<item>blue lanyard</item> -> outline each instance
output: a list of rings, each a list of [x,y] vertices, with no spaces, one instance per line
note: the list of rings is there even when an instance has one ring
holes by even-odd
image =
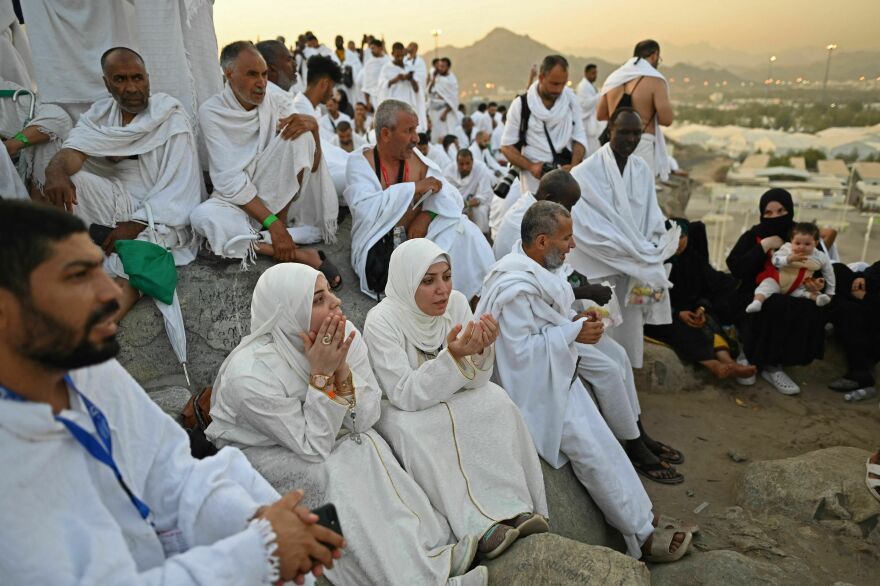
[[[150,520],[150,508],[134,494],[126,484],[118,467],[112,455],[112,440],[109,425],[104,414],[97,406],[78,390],[69,376],[65,376],[65,382],[76,392],[83,402],[94,425],[97,433],[97,438],[76,423],[63,417],[54,414],[54,419],[64,425],[76,441],[94,458],[111,469],[120,485],[142,518],[152,524]],[[21,395],[5,387],[0,384],[0,400],[8,400],[20,402],[28,402]]]

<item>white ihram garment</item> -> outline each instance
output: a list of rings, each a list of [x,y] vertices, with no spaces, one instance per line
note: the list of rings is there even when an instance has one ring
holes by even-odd
[[[363,71],[363,92],[369,96],[373,110],[374,112],[381,100],[380,95],[380,76],[385,64],[391,62],[391,58],[385,54],[380,57],[371,57],[365,61]]]
[[[671,170],[671,166],[662,129],[655,112],[654,121],[654,135],[644,133],[635,154],[644,157],[655,177],[659,176],[661,180],[667,180]],[[666,83],[666,79],[660,72],[644,59],[633,57],[607,77],[600,93],[602,97],[611,90],[641,77],[651,77],[659,79]],[[650,121],[642,121],[647,125]]]
[[[416,95],[416,103],[415,107],[419,120],[419,127],[421,131],[427,131],[427,94],[426,90],[428,74],[426,63],[422,57],[416,55],[415,58],[409,56],[405,57],[404,62],[415,71],[415,79],[419,88]]]
[[[368,313],[363,332],[378,381],[388,401],[376,428],[393,448],[407,472],[424,488],[432,504],[447,518],[458,540],[468,535],[481,536],[496,523],[530,511],[548,515],[540,462],[521,415],[502,389],[490,381],[494,354],[490,347],[481,354],[456,361],[445,347],[447,334],[458,324],[467,325],[473,318],[466,297],[453,290],[443,316],[431,317],[419,311],[414,295],[425,273],[438,257],[449,258],[438,246],[424,238],[406,242],[392,254],[387,291],[388,297]]]
[[[459,86],[456,76],[451,72],[446,75],[435,75],[432,81],[429,92],[428,110],[432,124],[431,137],[433,143],[441,143],[445,135],[454,134],[459,122],[456,114],[459,103]],[[441,115],[447,107],[451,108],[445,120],[441,120]]]
[[[444,170],[444,177],[459,191],[465,203],[465,213],[472,222],[478,226],[483,234],[489,234],[489,210],[494,194],[492,190],[492,175],[488,168],[480,161],[474,161],[472,170],[466,177],[462,177],[459,171],[457,162],[450,163]],[[472,206],[467,204],[472,200],[477,200],[478,206]]]
[[[390,448],[372,427],[379,417],[381,393],[370,366],[365,343],[350,321],[346,325],[346,334],[356,333],[347,357],[355,393],[355,408],[350,408],[309,384],[310,365],[297,334],[309,328],[317,271],[300,263],[271,266],[260,278],[253,293],[251,332],[222,364],[212,393],[211,418],[206,434],[216,445],[240,447],[254,466],[272,480],[281,492],[304,487],[310,509],[325,503],[334,503],[348,544],[344,555],[326,575],[334,584],[444,584],[449,576],[451,553],[449,525],[435,512],[424,493],[397,463]]]
[[[577,93],[583,117],[583,122],[587,140],[587,155],[591,155],[601,147],[599,143],[599,137],[605,129],[607,122],[598,120],[596,112],[601,96],[594,86],[585,78],[578,84]]]
[[[501,165],[497,160],[494,155],[492,148],[488,146],[485,148],[480,148],[479,144],[475,142],[468,148],[474,156],[475,161],[480,161],[486,165],[493,175],[493,186],[507,170],[507,168]]]
[[[161,411],[132,377],[114,359],[101,364],[70,372],[75,387],[105,414],[112,438],[112,455],[129,489],[150,508],[155,529],[141,518],[110,468],[93,459],[53,415],[48,405],[41,403],[5,401],[0,409],[0,486],[6,505],[0,508],[0,537],[3,543],[0,570],[4,584],[48,584],[64,586],[95,584],[114,586],[226,586],[274,584],[280,576],[269,560],[270,543],[274,548],[274,535],[268,522],[248,523],[259,507],[278,501],[279,495],[250,465],[238,449],[228,448],[200,461],[191,457],[189,438],[177,422]],[[59,413],[95,436],[95,427],[79,396],[71,392],[71,408]],[[157,532],[178,532],[180,547],[165,551]]]
[[[312,133],[306,133],[291,141],[282,139],[276,132],[278,120],[292,113],[292,100],[283,92],[267,91],[261,105],[248,111],[241,107],[230,86],[223,91],[204,103],[200,110],[200,121],[208,146],[210,169],[214,190],[210,199],[199,206],[190,216],[193,228],[208,239],[211,250],[218,255],[247,260],[253,249],[249,243],[228,251],[226,244],[237,236],[256,234],[261,226],[240,208],[258,196],[272,214],[276,214],[292,201],[285,224],[295,217],[298,225],[309,229],[290,232],[296,243],[314,242],[318,238],[332,242],[335,238],[338,202],[326,164],[322,162],[313,174],[315,143]],[[260,234],[265,242],[272,242],[266,230]],[[308,189],[312,179],[319,179],[314,189]],[[302,172],[302,185],[297,177]]]
[[[610,524],[620,531],[627,545],[627,554],[638,559],[641,555],[641,546],[653,531],[652,504],[624,450],[609,428],[578,376],[579,353],[575,342],[582,325],[582,318],[572,322],[573,291],[561,274],[550,272],[524,254],[520,245],[515,250],[496,263],[487,277],[475,315],[490,313],[499,320],[500,332],[496,345],[498,379],[521,411],[541,456],[556,469],[570,461],[574,471]]]
[[[545,106],[538,93],[538,84],[536,80],[527,91],[527,101],[531,113],[529,119],[526,135],[526,145],[522,149],[522,155],[532,162],[552,163],[553,157],[544,129],[545,125],[557,154],[561,153],[565,148],[573,149],[575,142],[586,146],[586,139],[581,112],[577,97],[571,89],[566,87],[549,110]],[[515,145],[519,140],[519,133],[522,105],[519,97],[512,101],[507,114],[507,119],[501,142],[502,146]],[[527,171],[522,171],[521,176],[526,189],[533,193],[537,192],[539,180]]]
[[[0,198],[5,199],[30,199],[28,192],[13,162],[5,151],[0,153]]]
[[[322,160],[326,166],[332,179],[332,187],[335,191],[340,205],[344,205],[342,197],[345,187],[345,176],[348,153],[333,144],[330,140],[336,133],[329,133],[321,129],[321,138]],[[294,113],[311,116],[320,122],[323,117],[303,92],[294,97],[292,105]],[[314,180],[303,194],[305,195],[312,191],[323,193],[325,188],[324,184],[326,177],[322,174],[313,178]],[[271,83],[267,86],[272,92],[276,87],[280,92],[284,92]]]
[[[408,79],[399,81],[389,85],[390,81],[400,74],[407,74],[415,71],[412,66],[405,63],[401,66],[396,65],[393,61],[389,60],[382,68],[380,73],[378,86],[379,98],[377,105],[386,100],[393,99],[405,102],[418,112],[417,107],[417,91],[413,89],[412,85]]]
[[[352,267],[359,276],[362,291],[373,298],[377,296],[367,285],[365,266],[370,248],[393,229],[414,202],[415,183],[411,181],[396,184],[384,189],[364,154],[365,150],[353,152],[349,158],[347,172],[347,187],[344,194],[352,215]],[[461,194],[442,177],[442,171],[416,149],[412,152],[428,167],[427,176],[441,180],[442,190],[427,197],[421,207],[423,211],[433,212],[438,215],[430,222],[426,237],[448,252],[456,267],[453,277],[453,287],[470,299],[479,292],[483,278],[494,260],[488,243],[478,227],[462,214],[463,202]]]
[[[0,2],[0,81],[8,81],[31,90],[35,89],[32,57],[28,39],[14,12],[11,1]]]
[[[167,94],[155,93],[150,96],[147,109],[134,117],[128,125],[122,125],[122,112],[114,98],[106,97],[96,102],[79,119],[62,146],[85,154],[89,157],[83,169],[71,177],[77,192],[77,203],[73,212],[88,225],[94,223],[109,226],[128,221],[148,222],[149,216],[146,205],[150,207],[155,224],[159,243],[170,250],[178,266],[186,265],[195,259],[199,243],[189,226],[189,215],[201,200],[203,190],[194,137],[189,120],[180,102]],[[108,260],[112,272],[122,277],[121,264],[114,253]],[[138,239],[152,239],[150,230],[143,230]],[[125,157],[117,163],[110,163],[105,157]]]
[[[568,256],[568,264],[592,281],[610,280],[623,312],[624,323],[609,330],[609,335],[625,348],[633,367],[641,368],[643,361],[643,324],[669,324],[672,318],[668,290],[664,293],[661,301],[647,305],[627,305],[626,299],[633,285],[640,284],[667,289],[671,287],[664,261],[674,255],[679,241],[680,229],[677,225],[667,232],[664,217],[656,199],[653,174],[641,158],[630,156],[621,176],[611,146],[607,144],[571,171],[581,188],[581,200],[571,209],[576,247]]]

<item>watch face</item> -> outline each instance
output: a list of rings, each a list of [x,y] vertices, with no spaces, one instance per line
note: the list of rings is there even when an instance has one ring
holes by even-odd
[[[328,384],[329,377],[325,375],[313,375],[313,380],[315,387],[322,388]]]

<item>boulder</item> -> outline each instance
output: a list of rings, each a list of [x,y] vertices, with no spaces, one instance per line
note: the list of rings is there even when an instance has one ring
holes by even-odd
[[[665,345],[657,343],[650,343],[646,341],[644,348],[644,357],[643,368],[634,370],[638,390],[643,393],[684,390],[688,391],[702,389],[709,384],[709,373],[699,372],[695,366],[683,363],[672,349]]]
[[[500,557],[485,563],[489,569],[489,586],[538,584],[548,586],[582,586],[589,585],[616,586],[628,586],[647,585],[651,583],[649,571],[644,564],[623,554],[604,547],[588,545],[553,534],[538,534],[518,541]]]
[[[151,390],[148,390],[149,397],[167,414],[176,419],[178,418],[180,413],[191,396],[190,392],[186,387],[178,386],[169,386]]]
[[[850,447],[835,447],[816,451],[792,458],[751,463],[747,466],[736,486],[737,501],[743,506],[758,511],[781,515],[802,522],[826,522],[847,521],[846,528],[858,527],[863,538],[869,536],[877,527],[880,516],[880,505],[868,492],[864,484],[865,462],[870,455],[868,451]]]
[[[793,583],[782,569],[770,563],[754,559],[733,551],[725,550],[718,550],[701,553],[692,551],[679,561],[674,563],[651,565],[652,586],[706,586],[723,585],[774,586]]]

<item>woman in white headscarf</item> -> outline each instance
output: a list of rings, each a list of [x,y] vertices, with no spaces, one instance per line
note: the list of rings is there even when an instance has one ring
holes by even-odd
[[[368,313],[363,333],[376,375],[390,405],[384,405],[382,418],[375,427],[392,446],[407,471],[423,487],[433,505],[446,517],[456,537],[480,536],[479,553],[488,560],[498,556],[519,537],[548,530],[546,498],[539,459],[521,415],[504,390],[489,381],[494,366],[494,342],[498,332],[497,322],[488,314],[475,321],[465,296],[452,289],[450,256],[428,239],[413,239],[398,247],[391,256],[385,299]]]
[[[336,584],[432,584],[469,585],[486,584],[486,568],[482,566],[462,577],[475,556],[476,540],[470,538],[452,547],[449,525],[433,510],[424,492],[401,468],[387,444],[372,428],[380,413],[380,394],[361,336],[344,315],[324,276],[304,264],[284,263],[270,268],[260,277],[253,294],[251,332],[221,365],[214,387],[207,436],[220,447],[229,445],[241,448],[255,467],[278,487],[305,487],[307,504],[334,503],[348,545],[343,556],[326,575]]]

